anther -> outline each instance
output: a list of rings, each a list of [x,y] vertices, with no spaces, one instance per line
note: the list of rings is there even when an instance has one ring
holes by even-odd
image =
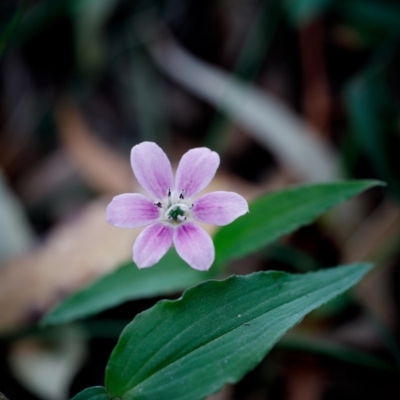
[[[154,202],[153,204],[158,207],[161,208],[162,208],[162,206],[161,202]]]
[[[171,195],[171,190],[172,189],[168,188],[168,192],[166,193],[168,193],[168,197],[172,196]]]
[[[180,196],[179,197],[180,199],[184,199],[185,191],[186,190],[181,190]]]

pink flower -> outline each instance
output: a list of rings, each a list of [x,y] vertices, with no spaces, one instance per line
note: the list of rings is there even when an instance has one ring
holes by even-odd
[[[248,204],[243,197],[233,192],[218,191],[206,194],[196,199],[193,198],[208,185],[214,176],[219,165],[219,155],[207,148],[195,148],[184,154],[178,166],[174,183],[172,168],[167,156],[157,144],[150,142],[143,142],[133,147],[131,153],[131,163],[133,171],[138,181],[151,197],[136,193],[121,194],[113,198],[107,209],[107,221],[114,226],[124,228],[135,228],[147,226],[138,236],[133,247],[133,260],[139,268],[151,267],[162,258],[173,243],[179,256],[193,268],[199,270],[209,270],[214,260],[214,246],[211,238],[196,222],[222,226],[230,223],[248,211]]]

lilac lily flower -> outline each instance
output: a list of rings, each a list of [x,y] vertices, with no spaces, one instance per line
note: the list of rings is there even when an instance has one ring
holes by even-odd
[[[138,236],[133,247],[133,260],[140,269],[152,266],[162,258],[173,243],[179,256],[193,268],[204,271],[209,269],[214,261],[215,251],[211,237],[196,222],[222,226],[230,223],[248,211],[248,204],[243,197],[233,192],[218,191],[206,194],[196,199],[195,198],[210,182],[214,176],[219,165],[219,155],[207,148],[195,148],[184,154],[177,168],[175,182],[170,162],[163,150],[156,143],[144,142],[133,147],[131,153],[131,163],[133,171],[138,181],[150,197],[136,193],[129,193],[115,196],[107,208],[107,221],[114,226],[122,228],[133,228],[146,227]]]

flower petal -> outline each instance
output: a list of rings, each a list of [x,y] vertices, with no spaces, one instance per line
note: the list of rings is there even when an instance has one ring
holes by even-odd
[[[173,187],[173,175],[170,161],[162,149],[156,144],[152,142],[143,142],[133,147],[131,153],[131,166],[136,177],[141,186],[151,195],[157,200],[161,200],[167,196],[168,189]]]
[[[148,225],[156,221],[160,217],[159,209],[155,206],[150,198],[141,194],[134,193],[130,194],[122,194],[114,197],[108,206],[106,211],[107,221],[114,226],[122,228],[136,228]]]
[[[144,268],[149,267],[155,264],[163,257],[170,247],[172,243],[174,229],[172,227],[159,223],[154,223],[142,231],[138,236],[133,247],[133,260],[139,268]]]
[[[238,194],[233,192],[218,191],[206,194],[195,201],[194,206],[192,210],[193,216],[196,220],[204,223],[221,226],[226,225],[230,223],[240,216],[248,212],[249,211],[247,202],[243,197]]]
[[[176,172],[175,189],[178,193],[182,190],[185,190],[185,197],[189,198],[196,195],[208,185],[214,176],[219,165],[220,160],[218,154],[207,148],[195,148],[185,153],[181,159]]]
[[[206,233],[204,229],[194,223],[185,223],[175,229],[173,238],[176,250],[180,257],[189,264],[192,268],[203,271],[209,270],[214,260],[215,252],[213,243],[211,237]]]

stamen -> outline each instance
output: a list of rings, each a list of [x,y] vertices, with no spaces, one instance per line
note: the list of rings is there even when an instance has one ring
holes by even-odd
[[[167,193],[168,197],[171,197],[171,190],[172,189],[168,188],[168,192]]]
[[[186,191],[182,189],[179,197],[180,199],[184,199],[185,192]]]
[[[187,219],[186,216],[178,215],[177,214],[177,218],[181,221],[185,221]]]
[[[161,202],[154,202],[153,204],[158,207],[161,208],[162,208],[162,206]]]

